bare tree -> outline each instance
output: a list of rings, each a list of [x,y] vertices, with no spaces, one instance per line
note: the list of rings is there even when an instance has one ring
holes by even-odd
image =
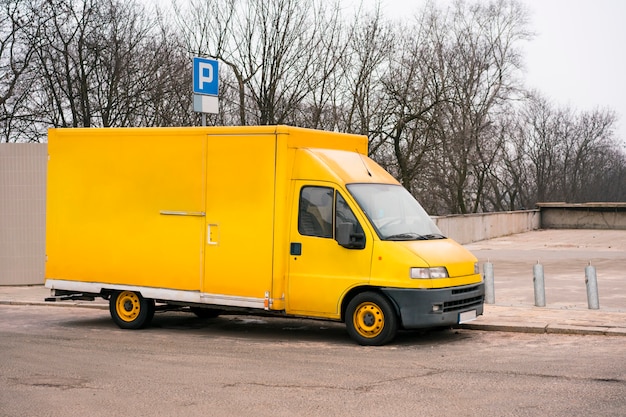
[[[28,38],[30,34],[28,9],[21,7],[20,0],[2,0],[0,6],[0,143],[12,141],[12,132],[18,119],[29,116],[21,111],[29,93],[27,77],[29,77],[29,67],[34,50],[29,45]]]
[[[346,97],[344,101],[344,130],[351,132],[370,136],[370,140],[373,146],[370,152],[376,154],[376,141],[380,142],[380,130],[375,129],[374,125],[379,124],[375,120],[376,115],[382,116],[384,104],[381,99],[382,91],[382,86],[379,81],[384,75],[388,69],[389,54],[393,46],[394,40],[394,34],[391,24],[382,17],[379,7],[371,13],[367,13],[355,21],[350,29],[349,48],[341,64],[346,76]]]
[[[595,154],[594,163],[585,169],[586,175],[585,193],[579,201],[592,202],[622,202],[626,201],[626,173],[626,153],[618,147],[607,147],[601,149]]]
[[[487,5],[456,2],[448,29],[450,36],[448,53],[446,57],[447,99],[441,114],[440,122],[443,147],[441,157],[445,162],[442,166],[441,179],[447,183],[449,211],[463,213],[478,211],[484,190],[487,173],[501,144],[492,142],[498,137],[493,135],[493,122],[503,104],[517,92],[517,73],[520,63],[520,54],[517,44],[528,37],[526,12],[518,2],[501,0]]]
[[[558,111],[545,98],[529,96],[529,101],[522,113],[522,128],[518,140],[524,144],[530,165],[533,178],[532,182],[536,190],[535,201],[548,201],[555,198],[563,200],[564,196],[562,189],[562,178],[564,171],[564,143],[568,140],[571,133],[570,115],[568,110]]]
[[[144,93],[153,89],[153,69],[159,67],[164,57],[150,52],[146,47],[152,40],[155,22],[145,19],[143,9],[136,4],[127,2],[118,2],[114,0],[98,1],[98,8],[94,11],[100,24],[98,28],[93,28],[93,38],[86,44],[87,54],[94,57],[93,67],[88,69],[86,83],[89,87],[89,97],[84,97],[94,115],[98,116],[98,123],[104,127],[115,126],[125,126],[137,124],[137,116],[145,109]]]
[[[606,149],[616,147],[613,138],[613,128],[616,122],[615,112],[597,109],[592,111],[582,112],[574,116],[572,121],[573,129],[571,136],[564,144],[564,155],[563,188],[565,192],[565,198],[569,201],[574,201],[578,202],[586,200],[589,194],[590,178],[589,173],[595,170],[603,170],[603,157],[606,153]]]
[[[321,28],[319,40],[315,45],[309,75],[306,79],[307,87],[307,94],[299,106],[299,111],[294,112],[288,122],[312,128],[319,128],[329,130],[341,130],[343,127],[341,123],[344,98],[345,100],[344,89],[347,72],[345,66],[340,65],[348,53],[350,34],[348,30],[344,29],[344,22],[338,4],[320,2],[318,9],[314,14],[315,26]]]
[[[187,44],[194,53],[217,58],[232,71],[239,94],[239,105],[240,123],[273,124],[285,123],[302,104],[309,91],[314,65],[315,52],[323,36],[321,19],[316,19],[316,15],[321,15],[325,7],[322,2],[314,2],[311,7],[302,7],[302,3],[297,0],[244,0],[221,3],[220,11],[216,11],[222,19],[213,18],[209,21],[219,21],[214,28],[203,25],[202,17],[207,17],[214,6],[204,3],[192,3],[189,10],[178,9],[178,26],[182,28],[190,39]]]
[[[384,110],[384,122],[376,127],[380,133],[381,142],[373,147],[377,157],[382,159],[380,153],[394,156],[391,163],[387,163],[386,167],[391,170],[408,190],[415,193],[428,189],[430,166],[432,162],[429,156],[439,145],[435,122],[437,107],[441,105],[444,98],[437,74],[438,54],[441,50],[437,42],[437,27],[440,17],[435,8],[431,7],[426,9],[419,19],[413,25],[401,28],[394,43],[395,47],[390,53],[388,74],[381,81],[384,91],[384,99],[387,105]]]
[[[69,1],[40,1],[32,4],[32,9],[36,20],[41,29],[35,45],[38,63],[37,70],[41,73],[42,89],[47,94],[42,105],[47,105],[46,113],[49,118],[48,123],[54,126],[75,127],[81,126],[88,127],[92,125],[92,103],[88,100],[90,87],[89,83],[97,53],[91,53],[96,46],[96,28],[100,23],[96,11],[96,2],[92,0],[83,0],[79,5]]]
[[[141,101],[136,109],[135,120],[131,125],[150,126],[189,126],[199,124],[199,116],[192,112],[192,73],[191,62],[181,34],[173,30],[166,20],[158,18],[158,30],[154,31],[143,44],[137,58],[142,69],[141,75],[143,79],[140,84],[143,90],[140,95]]]
[[[288,124],[369,135],[370,155],[391,172],[434,214],[529,208],[539,200],[623,200],[626,158],[612,131],[618,119],[610,109],[587,111],[558,108],[534,91],[524,96],[521,86],[521,43],[529,38],[527,13],[518,0],[495,0],[487,3],[458,1],[445,8],[432,1],[419,10],[411,24],[399,25],[383,18],[379,6],[368,12],[358,11],[348,19],[343,15],[338,0],[330,3],[319,0],[306,4],[301,0],[191,0],[183,6],[174,4],[173,13],[145,13],[145,6],[132,0],[0,0],[0,140],[44,140],[47,126],[153,126],[198,124],[200,117],[191,111],[191,56],[198,55],[220,59],[220,111],[209,118],[209,124]]]
[[[173,15],[172,20],[177,32],[182,38],[189,60],[194,56],[201,56],[214,58],[225,64],[229,71],[220,71],[219,77],[220,91],[220,106],[219,115],[210,117],[215,120],[229,121],[233,124],[247,125],[246,100],[246,87],[250,78],[244,74],[244,70],[234,58],[234,46],[239,42],[234,31],[234,27],[238,4],[237,0],[225,0],[205,1],[191,0],[182,5],[177,2],[173,2]]]
[[[569,107],[559,108],[543,97],[537,92],[528,95],[517,116],[516,127],[508,130],[508,150],[505,160],[509,175],[516,179],[515,184],[509,184],[520,196],[519,203],[520,207],[531,207],[537,202],[556,201],[579,202],[604,200],[615,201],[620,198],[620,187],[615,188],[611,179],[620,178],[624,170],[625,155],[620,149],[614,136],[613,129],[617,120],[615,114],[611,110],[575,111]]]
[[[178,124],[189,119],[191,97],[188,83],[186,101],[179,98],[181,75],[188,72],[188,62],[181,59],[179,37],[171,33],[164,24],[146,13],[143,6],[134,1],[106,0],[32,0],[22,3],[31,16],[29,46],[35,52],[29,69],[38,74],[29,87],[29,103],[31,114],[38,115],[32,124],[42,137],[47,127],[136,126],[145,125]]]
[[[488,172],[487,179],[489,184],[488,191],[484,194],[483,211],[502,211],[533,207],[535,203],[535,186],[534,177],[527,153],[528,144],[527,139],[527,125],[523,122],[521,113],[515,103],[510,103],[507,111],[502,113],[495,123],[494,132],[498,137],[495,142],[502,145],[497,156],[497,161]]]

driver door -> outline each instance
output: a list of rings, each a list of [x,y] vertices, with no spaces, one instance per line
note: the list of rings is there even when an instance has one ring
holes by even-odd
[[[290,236],[290,250],[286,304],[288,313],[331,318],[340,318],[341,298],[349,289],[359,285],[366,285],[369,281],[373,238],[361,226],[364,220],[358,218],[343,193],[327,183],[304,181],[296,181],[295,185]],[[356,240],[363,240],[350,248],[341,246],[337,240],[338,234],[349,223]]]

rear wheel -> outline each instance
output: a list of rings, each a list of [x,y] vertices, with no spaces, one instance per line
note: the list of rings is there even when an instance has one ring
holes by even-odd
[[[360,345],[375,346],[383,345],[389,342],[396,336],[398,325],[398,320],[395,311],[393,307],[386,297],[378,293],[372,292],[366,292],[357,295],[350,302],[347,307],[345,321],[348,334]]]
[[[138,329],[146,327],[151,321],[155,312],[155,300],[143,298],[140,293],[129,291],[122,291],[112,294],[109,300],[109,308],[112,319],[120,328],[127,329]]]

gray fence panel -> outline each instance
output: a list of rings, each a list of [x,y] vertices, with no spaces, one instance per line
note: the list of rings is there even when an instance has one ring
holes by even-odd
[[[42,284],[44,280],[45,252],[46,169],[47,165],[47,144],[11,143],[2,143],[0,147],[0,285],[25,285]]]

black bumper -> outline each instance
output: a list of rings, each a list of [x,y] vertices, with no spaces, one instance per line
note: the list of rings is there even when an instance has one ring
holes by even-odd
[[[483,314],[484,290],[484,283],[479,283],[465,286],[436,289],[412,289],[382,288],[383,292],[394,302],[399,314],[402,327],[406,329],[415,329],[453,325],[459,323],[459,314],[476,310],[476,316]]]

